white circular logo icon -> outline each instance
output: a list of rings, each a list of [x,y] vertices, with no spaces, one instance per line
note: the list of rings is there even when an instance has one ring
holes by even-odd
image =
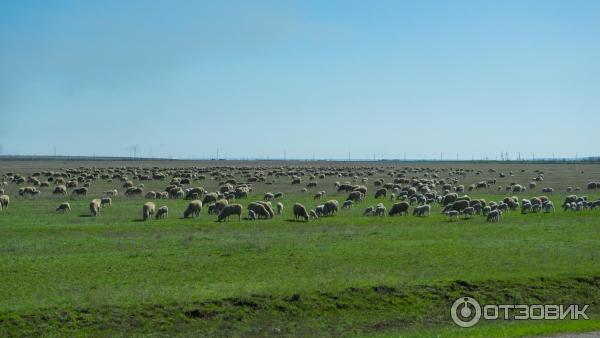
[[[478,323],[481,317],[481,307],[479,303],[474,299],[470,297],[461,297],[456,300],[453,304],[451,308],[451,316],[455,324],[464,328],[471,327]]]

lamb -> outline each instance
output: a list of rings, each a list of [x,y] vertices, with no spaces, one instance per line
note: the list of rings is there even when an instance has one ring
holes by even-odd
[[[168,218],[168,207],[166,206],[160,206],[156,211],[156,213],[155,218],[158,219]]]
[[[463,214],[465,219],[470,218],[475,214],[475,208],[473,207],[470,207],[463,209]]]
[[[70,212],[71,210],[70,204],[68,202],[64,202],[59,205],[56,210],[57,212],[61,211],[60,212],[64,213],[68,211]]]
[[[343,202],[342,209],[348,209],[352,207],[353,203],[353,201],[351,200],[347,200]]]
[[[451,221],[455,219],[456,220],[458,220],[459,214],[460,213],[456,210],[450,210],[446,212],[446,213]]]
[[[282,202],[278,202],[276,206],[277,210],[277,214],[280,215],[283,213],[284,206]]]
[[[101,200],[99,199],[94,199],[90,202],[89,207],[89,209],[92,216],[95,217],[99,215],[101,207]]]
[[[9,204],[10,204],[10,197],[7,195],[0,195],[0,210],[7,209]]]
[[[395,203],[391,208],[388,214],[389,216],[400,215],[408,215],[409,205],[407,202],[398,202],[400,203]]]
[[[293,207],[293,212],[295,220],[297,220],[300,218],[304,218],[305,222],[309,220],[309,216],[307,212],[305,207],[301,204],[299,203],[295,203]]]
[[[225,206],[219,214],[218,219],[219,222],[224,220],[228,220],[230,216],[235,215],[237,215],[239,221],[241,220],[241,216],[243,208],[241,204],[230,204],[226,206]]]
[[[102,198],[101,199],[101,206],[103,207],[107,205],[110,206],[112,205],[112,199],[109,197],[104,197]]]
[[[487,216],[487,222],[498,222],[501,218],[502,212],[499,210],[492,210]]]
[[[418,206],[414,208],[413,212],[413,216],[425,216],[425,215],[429,216],[430,214],[431,209],[430,205],[425,204],[425,205]]]
[[[199,216],[202,210],[203,203],[199,200],[194,200],[189,203],[186,209],[183,214],[183,218],[187,218],[192,215],[192,218]]]

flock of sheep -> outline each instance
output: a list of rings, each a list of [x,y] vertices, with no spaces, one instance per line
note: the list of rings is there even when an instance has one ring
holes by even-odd
[[[283,192],[266,192],[261,200],[244,205],[233,202],[248,198],[259,182],[268,186],[280,179],[289,179],[290,185],[301,185],[304,179],[309,181],[298,193],[305,193],[319,186],[319,181],[331,176],[342,179],[332,184],[336,194],[347,195],[341,204],[337,199],[326,200],[327,193],[324,189],[314,192],[315,207],[310,209],[296,202],[291,209],[294,219],[307,221],[311,219],[333,216],[344,210],[364,202],[369,190],[367,186],[371,177],[378,175],[388,175],[391,179],[378,178],[372,181],[375,199],[388,199],[393,203],[388,211],[383,202],[364,208],[363,216],[393,216],[410,214],[419,217],[431,216],[433,205],[439,205],[443,214],[447,215],[450,220],[458,220],[461,215],[465,218],[482,215],[491,223],[501,220],[503,213],[519,210],[522,214],[555,211],[554,203],[544,194],[527,199],[515,195],[536,189],[538,184],[544,181],[544,172],[537,170],[527,186],[512,182],[502,187],[496,178],[483,180],[464,186],[461,181],[468,173],[473,175],[473,170],[453,169],[404,168],[399,170],[375,168],[253,168],[249,167],[231,168],[167,168],[99,168],[65,169],[57,172],[43,171],[26,176],[13,173],[5,173],[0,179],[0,210],[9,208],[10,198],[3,189],[13,184],[18,187],[17,194],[21,197],[35,198],[41,195],[41,188],[48,188],[53,196],[66,196],[70,193],[72,197],[86,197],[94,181],[103,180],[110,184],[119,183],[125,197],[143,197],[148,200],[171,199],[186,199],[190,200],[182,214],[184,218],[200,216],[205,205],[209,215],[216,215],[218,221],[228,220],[232,215],[241,220],[245,210],[247,220],[268,219],[284,213]],[[592,201],[586,196],[571,195],[567,196],[561,206],[566,211],[578,211],[600,207],[600,200]],[[112,204],[120,191],[116,188],[103,191],[100,198],[94,198],[89,204],[89,213],[93,216],[99,216],[103,208]],[[143,220],[169,218],[169,208],[164,205],[157,208],[155,202],[149,201],[142,205],[141,214]],[[511,196],[495,201],[472,198],[466,193],[494,187],[498,191],[511,192]],[[170,180],[162,191],[145,191],[144,181],[163,181]],[[194,182],[211,179],[218,183],[216,191],[209,191],[201,187],[190,187]],[[489,169],[490,173],[501,179],[514,176],[512,172],[504,173]],[[63,202],[56,209],[57,213],[71,211],[70,202]],[[600,182],[588,182],[587,190],[600,189]],[[543,187],[540,192],[547,194],[555,193],[553,187]],[[566,187],[565,192],[581,191],[581,188]],[[134,180],[141,183],[135,185]]]

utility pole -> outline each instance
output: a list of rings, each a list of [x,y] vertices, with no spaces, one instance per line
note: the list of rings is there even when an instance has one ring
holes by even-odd
[[[216,151],[216,160],[220,159],[219,158],[219,148],[217,148]]]

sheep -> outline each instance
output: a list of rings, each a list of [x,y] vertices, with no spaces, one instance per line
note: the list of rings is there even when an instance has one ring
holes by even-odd
[[[320,191],[316,193],[313,198],[315,200],[320,200],[322,199],[324,194],[323,195],[323,191]]]
[[[264,194],[264,196],[263,200],[265,201],[269,201],[274,199],[274,194],[269,192],[268,192]]]
[[[555,208],[553,202],[548,200],[542,206],[545,213],[554,212],[555,210]]]
[[[323,211],[323,216],[330,216],[336,214],[338,214],[337,213],[339,209],[339,202],[336,200],[329,200],[324,204]]]
[[[600,200],[595,200],[597,201],[592,202],[589,207],[591,211],[592,210],[596,208],[599,207],[600,207]]]
[[[386,212],[386,207],[382,204],[378,204],[373,212],[373,213],[375,216],[379,216],[381,217],[385,216]]]
[[[67,194],[67,190],[66,186],[62,185],[59,185],[54,188],[53,193],[55,195],[65,195]]]
[[[208,214],[214,214],[218,215],[229,203],[226,199],[220,199],[222,200],[218,200],[213,204],[209,205],[208,210]]]
[[[487,216],[492,210],[490,206],[484,206],[482,210],[482,214],[483,216]]]
[[[216,202],[218,199],[218,195],[216,192],[212,192],[205,195],[202,201],[203,204],[207,204]]]
[[[442,212],[444,213],[451,210],[455,210],[460,212],[464,209],[470,206],[470,201],[468,200],[456,200],[455,202],[448,204],[443,208]]]
[[[351,191],[346,200],[351,200],[357,202],[358,202],[362,201],[364,197],[364,193],[360,192],[362,191],[354,190],[356,191]]]
[[[265,205],[257,202],[253,203],[251,203],[248,207],[248,209],[254,211],[258,219],[259,218],[263,218],[267,219],[272,217],[266,208]]]
[[[459,214],[460,213],[456,210],[450,210],[446,212],[446,215],[449,217],[450,221],[454,220],[458,220]]]
[[[396,194],[394,193],[393,192],[390,196],[390,200],[392,201],[396,200]]]
[[[524,214],[526,214],[531,211],[533,207],[531,203],[525,200],[522,205],[521,213]]]
[[[130,187],[128,188],[127,188],[124,194],[125,196],[129,197],[140,196],[143,192],[143,188],[139,187]]]
[[[143,205],[142,212],[142,217],[143,221],[145,221],[151,219],[155,212],[155,204],[152,202],[147,202]]]
[[[110,206],[112,205],[112,199],[109,197],[104,197],[102,198],[101,199],[101,206],[103,207],[107,205]]]
[[[235,215],[239,216],[238,217],[238,221],[240,221],[243,208],[241,204],[229,204],[222,209],[218,216],[218,221],[220,222],[224,220],[228,220],[230,216]]]
[[[497,222],[501,219],[502,213],[500,210],[492,210],[487,216],[486,222]]]
[[[248,213],[248,219],[251,220],[256,220],[257,218],[257,216],[255,212],[253,211],[255,210],[249,210]]]
[[[89,209],[92,216],[95,217],[99,215],[101,207],[101,200],[99,199],[94,199],[90,202],[89,207]]]
[[[373,206],[370,206],[366,208],[363,213],[363,216],[370,215],[374,213],[375,209]]]
[[[283,192],[277,192],[275,193],[274,194],[274,199],[279,199],[283,198],[284,194]]]
[[[398,202],[400,203],[396,203],[393,205],[388,213],[389,216],[400,215],[408,215],[409,205],[407,202]]]
[[[157,193],[154,191],[150,191],[146,193],[145,198],[148,199],[156,199],[157,197]]]
[[[430,214],[431,209],[430,205],[425,204],[414,208],[413,212],[413,216],[425,216],[425,215],[429,216]]]
[[[192,215],[192,218],[199,216],[202,210],[203,203],[199,200],[194,200],[189,203],[186,209],[183,214],[183,218],[187,218]]]
[[[305,222],[309,220],[309,216],[307,212],[305,207],[301,204],[299,203],[295,203],[293,207],[293,211],[294,217],[296,221],[300,218],[304,218]]]
[[[348,209],[352,207],[353,203],[353,201],[351,200],[347,200],[343,202],[342,209]]]
[[[386,198],[387,190],[386,188],[381,188],[376,191],[374,197],[376,199],[382,197]]]
[[[86,196],[88,191],[89,190],[85,187],[81,187],[73,190],[72,193],[73,196]]]
[[[64,202],[59,205],[56,210],[57,212],[61,211],[60,212],[64,213],[68,211],[70,212],[71,210],[70,204],[68,202]]]
[[[112,189],[114,190],[104,191],[104,195],[111,197],[114,197],[118,196],[118,192],[117,189]]]
[[[318,219],[318,215],[317,215],[315,210],[313,209],[312,208],[309,212],[309,218],[314,219]]]
[[[7,195],[0,195],[0,210],[2,210],[7,209],[9,204],[10,204],[10,197]]]
[[[278,202],[276,206],[277,210],[277,214],[280,215],[283,213],[284,206],[282,202]]]
[[[314,210],[315,210],[315,212],[319,217],[323,217],[324,215],[324,211],[325,205],[323,204],[319,205],[317,205]]]
[[[168,218],[168,213],[169,211],[167,206],[160,206],[156,211],[155,218],[158,219]]]
[[[473,207],[470,207],[463,209],[463,214],[465,219],[470,218],[475,214],[475,208]]]
[[[272,207],[271,202],[257,201],[255,202],[262,205],[263,205],[267,212],[269,216],[268,218],[272,218],[274,217],[275,213]]]

